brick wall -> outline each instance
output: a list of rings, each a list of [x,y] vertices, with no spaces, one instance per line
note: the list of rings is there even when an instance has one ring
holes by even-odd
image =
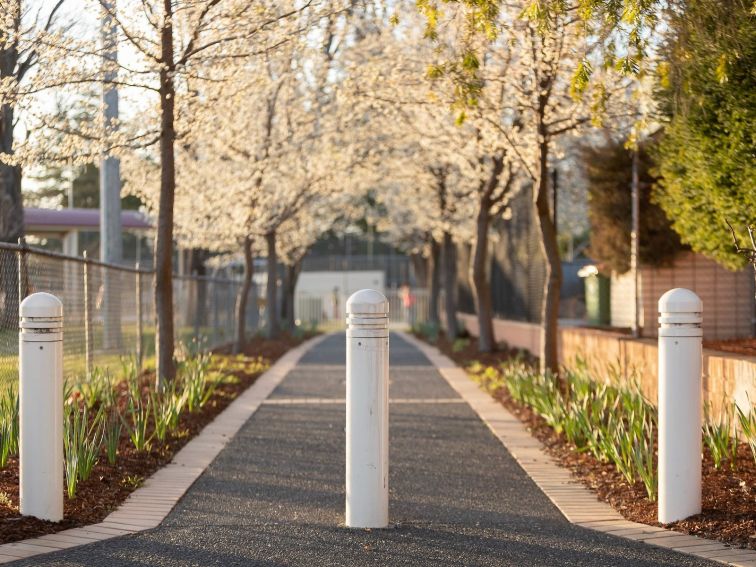
[[[756,303],[754,299],[753,274],[750,268],[735,272],[729,271],[702,255],[687,252],[679,255],[673,266],[656,268],[642,267],[639,275],[642,300],[640,322],[644,336],[655,337],[658,329],[657,318],[658,298],[670,289],[680,287],[691,289],[701,297],[704,307],[704,339],[723,339],[752,336],[756,311]],[[611,325],[617,327],[631,327],[633,314],[632,303],[633,294],[632,277],[628,274],[613,275],[611,282]]]

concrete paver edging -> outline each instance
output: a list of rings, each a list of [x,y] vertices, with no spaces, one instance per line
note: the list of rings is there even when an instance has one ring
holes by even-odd
[[[325,335],[312,338],[286,353],[277,361],[197,435],[176,454],[171,462],[156,472],[136,490],[113,512],[100,523],[6,544],[0,545],[0,563],[4,563],[150,529],[159,525],[193,483],[199,477],[242,426],[257,410],[304,354],[324,339]]]
[[[453,389],[466,401],[508,450],[527,474],[570,522],[592,530],[598,531],[730,565],[742,567],[756,567],[756,551],[733,548],[718,542],[626,520],[608,504],[600,501],[589,489],[576,481],[568,470],[559,466],[545,451],[541,443],[530,434],[520,420],[475,384],[464,371],[436,348],[425,343],[406,333],[398,332],[402,338],[417,348],[427,357]]]

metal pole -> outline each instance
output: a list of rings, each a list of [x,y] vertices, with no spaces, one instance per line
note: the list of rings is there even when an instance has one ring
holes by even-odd
[[[200,310],[199,301],[199,290],[200,280],[196,277],[197,275],[195,270],[192,279],[189,280],[190,284],[190,296],[192,296],[194,337],[196,353],[200,353],[200,327],[199,314]]]
[[[702,396],[702,301],[694,292],[681,288],[675,288],[665,293],[659,300],[659,310],[658,367],[659,373],[658,396],[659,425],[658,456],[658,477],[659,487],[658,520],[664,524],[683,519],[701,512]]]
[[[357,528],[383,528],[388,526],[388,379],[389,367],[388,300],[376,290],[364,289],[352,295],[346,303],[347,320],[346,395],[346,526]]]
[[[138,371],[141,371],[143,360],[143,323],[142,286],[142,275],[140,271],[137,271],[136,276],[136,315],[137,321],[136,336],[136,359]],[[137,261],[136,265],[136,269],[139,270],[141,265]]]
[[[219,282],[215,279],[212,281],[213,295],[213,348],[219,344],[219,305],[218,292]]]
[[[84,279],[84,317],[85,349],[86,373],[87,378],[91,378],[93,363],[92,324],[92,312],[90,286],[90,274],[89,263],[86,250],[83,254],[85,261],[83,265]]]
[[[632,161],[631,204],[631,234],[630,267],[633,280],[633,314],[632,333],[635,338],[640,337],[641,333],[640,326],[640,287],[638,267],[639,259],[638,257],[639,253],[639,149],[636,147],[633,152]]]
[[[103,152],[100,170],[100,257],[102,261],[117,264],[122,262],[122,249],[120,160]],[[117,30],[112,15],[116,10],[116,0],[104,0],[101,24],[101,37],[103,48],[102,66],[104,79],[102,88],[103,114],[103,123],[106,133],[112,133],[118,130],[119,108],[119,97],[115,82],[118,76]]]
[[[20,514],[27,516],[32,516],[45,520],[57,522],[63,519],[63,343],[63,305],[57,297],[47,293],[36,293],[27,297],[20,305],[19,361],[20,431]]]
[[[101,155],[100,173],[100,258],[104,263],[121,264],[123,255],[121,209],[121,184],[119,159],[110,155],[105,151]],[[102,63],[103,75],[102,95],[103,109],[103,125],[106,136],[118,130],[119,108],[118,90],[114,84],[118,76],[117,65],[117,32],[112,14],[116,12],[116,0],[103,0],[103,10],[101,22],[101,37],[103,49]],[[105,269],[102,273],[102,283],[103,347],[107,350],[119,349],[122,345],[120,293],[117,288],[118,274]]]

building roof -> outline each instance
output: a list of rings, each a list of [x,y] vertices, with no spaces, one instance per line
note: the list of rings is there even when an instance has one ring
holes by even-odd
[[[99,229],[100,223],[100,210],[79,208],[50,209],[26,207],[24,211],[24,222],[26,232],[34,232],[69,231],[77,229]],[[126,210],[121,212],[122,229],[143,230],[151,229],[152,225],[147,217],[138,211]]]

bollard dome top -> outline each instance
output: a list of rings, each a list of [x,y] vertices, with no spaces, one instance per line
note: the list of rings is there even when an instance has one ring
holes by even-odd
[[[346,302],[346,312],[349,314],[387,314],[389,310],[389,306],[388,301],[382,293],[372,289],[363,289],[352,294]]]
[[[659,300],[658,307],[660,313],[701,313],[703,309],[703,304],[699,296],[692,291],[684,288],[674,288],[663,294]]]
[[[63,304],[57,297],[51,294],[43,292],[38,292],[28,296],[21,302],[19,310],[21,317],[38,317],[42,318],[51,317],[63,317]]]

